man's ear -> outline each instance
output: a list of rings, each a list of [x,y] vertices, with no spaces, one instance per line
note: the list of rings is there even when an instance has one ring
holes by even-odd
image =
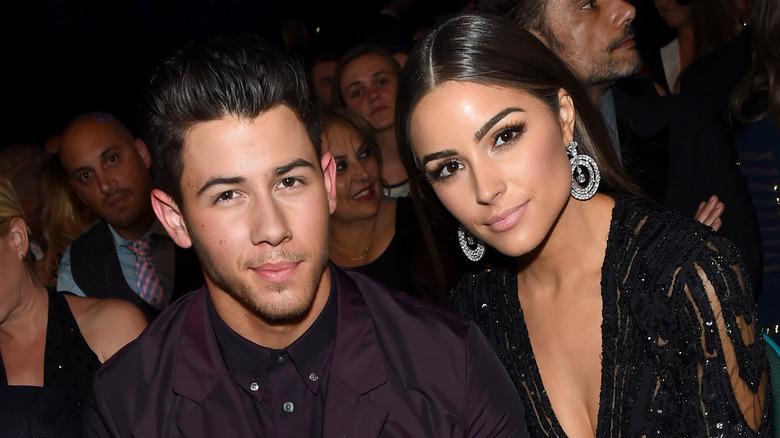
[[[189,234],[180,209],[169,195],[158,189],[153,189],[151,193],[151,200],[153,209],[157,217],[175,243],[183,248],[189,248],[192,244]]]
[[[149,169],[151,165],[151,157],[149,153],[148,149],[144,141],[140,138],[136,138],[134,142],[134,146],[139,155],[144,163],[146,168]]]
[[[327,193],[330,213],[331,215],[335,212],[337,205],[336,185],[335,181],[336,175],[336,166],[332,154],[328,151],[322,154],[321,164],[323,171],[325,187]]]
[[[568,145],[570,141],[574,139],[575,117],[575,111],[573,101],[570,95],[562,88],[558,91],[559,107],[559,120],[561,127],[562,135],[564,142],[564,146]]]
[[[28,228],[22,217],[13,217],[10,222],[9,235],[13,244],[13,247],[19,259],[22,259],[28,252],[30,243],[29,240]]]

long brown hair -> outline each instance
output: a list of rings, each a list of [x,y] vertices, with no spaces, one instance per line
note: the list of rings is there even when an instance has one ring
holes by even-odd
[[[777,0],[754,0],[752,6],[752,31],[751,35],[754,55],[752,71],[735,87],[730,104],[730,110],[735,119],[744,124],[749,124],[757,121],[768,115],[776,127],[780,130],[780,5]]]
[[[410,135],[410,123],[412,112],[420,100],[439,85],[448,81],[463,81],[522,90],[542,100],[554,112],[558,111],[558,91],[563,88],[574,101],[575,115],[574,139],[579,143],[582,152],[588,154],[597,162],[602,174],[600,191],[608,194],[639,193],[636,187],[624,174],[616,156],[602,118],[579,81],[564,63],[547,47],[533,35],[506,18],[482,13],[470,13],[451,18],[434,30],[417,45],[408,60],[399,83],[396,105],[396,125],[399,151],[417,195],[429,203],[437,198],[415,162]]]

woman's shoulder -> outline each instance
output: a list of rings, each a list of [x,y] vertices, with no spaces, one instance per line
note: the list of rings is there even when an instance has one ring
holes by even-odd
[[[671,210],[659,204],[650,201],[628,197],[617,197],[611,225],[610,238],[613,250],[623,250],[630,253],[655,258],[659,261],[665,259],[676,262],[685,261],[696,257],[702,248],[709,248],[729,257],[738,257],[734,246],[724,237],[710,227],[703,224],[693,218]]]
[[[125,345],[136,338],[147,325],[146,317],[134,304],[116,299],[102,299],[76,296],[71,294],[65,294],[65,298],[72,313],[86,342],[97,356],[103,362]]]

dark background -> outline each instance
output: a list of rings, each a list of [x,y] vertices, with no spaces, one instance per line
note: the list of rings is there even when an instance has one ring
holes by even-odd
[[[71,118],[83,112],[100,110],[114,113],[133,129],[137,126],[136,110],[146,81],[156,65],[179,45],[187,41],[223,33],[258,33],[281,44],[281,24],[291,18],[298,18],[306,24],[312,37],[325,46],[342,49],[357,42],[363,24],[381,9],[381,1],[361,0],[134,0],[3,0],[0,10],[0,149],[21,141],[41,145],[49,136],[59,133]],[[465,0],[416,0],[405,16],[415,28],[430,26],[441,16],[458,11]]]
[[[362,27],[381,9],[382,0],[0,0],[0,149],[15,143],[31,143],[41,145],[52,135],[60,133],[69,120],[81,113],[100,110],[113,113],[137,133],[137,108],[146,82],[156,65],[182,43],[222,33],[257,33],[281,44],[281,26],[287,19],[296,18],[304,22],[316,44],[341,51],[359,42]],[[412,0],[412,5],[403,18],[415,29],[430,27],[441,17],[458,12],[467,0]],[[639,32],[659,19],[651,1],[637,1],[639,11],[635,26]]]

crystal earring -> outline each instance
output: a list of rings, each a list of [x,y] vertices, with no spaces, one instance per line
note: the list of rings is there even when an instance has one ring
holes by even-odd
[[[458,239],[460,246],[466,257],[470,260],[475,262],[481,260],[485,253],[485,245],[468,231],[461,225],[458,230]]]
[[[567,152],[570,157],[570,164],[572,177],[571,188],[571,195],[578,200],[587,200],[594,196],[599,186],[601,178],[601,174],[597,164],[591,157],[585,154],[577,154],[577,148],[578,144],[573,139],[566,148]]]

